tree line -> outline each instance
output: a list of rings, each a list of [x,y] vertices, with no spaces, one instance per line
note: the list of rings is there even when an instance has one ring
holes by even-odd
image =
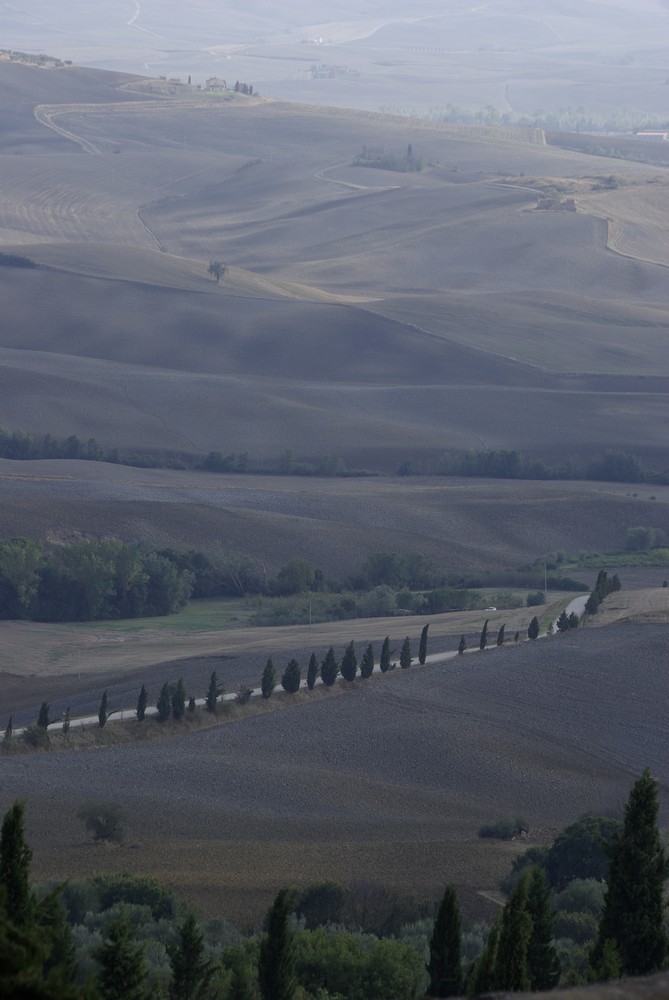
[[[117,619],[170,614],[183,608],[193,592],[195,575],[169,550],[155,550],[142,546],[129,545],[114,539],[82,541],[47,548],[37,541],[23,538],[0,541],[0,619],[23,619],[54,622]]]
[[[62,439],[47,434],[33,434],[0,426],[0,457],[15,460],[61,459],[104,462],[143,468],[165,468],[232,474],[268,474],[330,477],[378,475],[383,470],[349,469],[342,457],[327,453],[316,458],[298,458],[292,449],[285,449],[277,459],[253,464],[247,451],[225,453],[219,449],[203,454],[159,449],[131,452],[115,447],[104,446],[92,437],[84,441],[74,434]],[[446,451],[435,464],[418,463],[409,458],[403,461],[395,471],[399,476],[425,475],[534,480],[588,480],[659,484],[669,484],[669,469],[650,470],[637,455],[610,449],[597,458],[580,464],[572,460],[554,466],[541,458],[527,458],[517,449]],[[211,262],[210,273],[220,273],[215,266],[224,267],[220,262]]]
[[[658,785],[647,769],[632,787],[622,822],[587,817],[561,833],[550,848],[533,848],[513,865],[518,870],[503,908],[491,925],[466,923],[454,885],[446,886],[433,918],[429,907],[366,883],[348,887],[328,881],[297,890],[280,889],[262,926],[244,937],[220,919],[202,922],[192,910],[180,909],[173,896],[153,880],[132,875],[96,876],[86,881],[32,888],[29,880],[32,853],[25,839],[25,803],[17,801],[5,814],[0,835],[0,994],[8,1000],[30,997],[52,1000],[331,1000],[416,1000],[427,992],[431,997],[475,996],[494,991],[548,991],[556,986],[650,974],[666,967],[669,957],[664,898],[669,862],[658,828]]]
[[[358,676],[363,680],[370,679],[378,664],[373,642],[368,642],[359,660],[354,640],[350,640],[339,659],[332,645],[321,660],[312,651],[306,669],[305,686],[311,692],[319,681],[327,687],[332,687],[340,677],[351,684]],[[199,705],[195,695],[187,691],[182,677],[175,682],[163,682],[153,713],[160,724],[172,719],[177,722],[196,712]],[[286,694],[296,694],[302,686],[302,669],[296,656],[291,658],[281,673],[275,668],[274,657],[269,655],[260,679],[260,693],[263,699],[269,699],[280,684]],[[414,662],[410,636],[406,636],[401,644],[393,646],[388,634],[381,645],[378,661],[379,672],[386,673],[399,665],[401,669],[409,669]],[[28,726],[22,735],[24,743],[33,748],[45,749],[49,746],[48,727],[59,719],[52,717],[50,703],[42,701],[36,722]],[[211,672],[205,698],[200,700],[207,712],[216,715],[224,690],[216,670]],[[138,722],[143,723],[147,717],[149,696],[146,685],[142,684],[138,696],[135,713]],[[421,628],[416,659],[422,667],[427,662],[429,622]],[[564,609],[557,621],[557,631],[564,632],[579,626],[581,620],[573,611],[569,616]],[[103,729],[114,710],[110,708],[108,692],[105,688],[98,711],[98,726]],[[506,624],[502,623],[497,629],[495,647],[502,647],[511,639],[518,644],[522,632],[517,629],[511,638],[506,632]],[[14,747],[13,716],[10,716],[0,748],[10,753]],[[233,700],[239,705],[246,705],[254,695],[254,689],[242,683]],[[525,632],[529,641],[539,638],[541,626],[538,616],[533,616]],[[485,651],[489,644],[489,619],[485,619],[478,640],[478,650]],[[62,715],[62,729],[66,737],[71,728],[70,707]],[[456,650],[460,656],[468,650],[467,636],[462,633]],[[596,589],[612,585],[603,570],[598,576]],[[553,623],[549,622],[547,633],[553,634]],[[620,589],[620,582],[616,576],[617,585],[612,589]]]
[[[325,620],[392,615],[402,610],[422,615],[484,607],[489,598],[475,589],[485,581],[448,576],[433,561],[421,553],[372,552],[359,570],[345,581],[328,578],[321,569],[305,559],[292,559],[270,577],[263,562],[232,553],[211,558],[200,552],[126,544],[116,539],[83,540],[67,545],[45,545],[33,539],[18,538],[0,541],[0,619],[25,619],[39,621],[88,621],[167,615],[183,609],[191,598],[250,596],[288,597],[309,594],[315,616]],[[586,590],[584,584],[551,574],[550,585],[564,589]],[[497,603],[517,607],[520,599],[510,592],[499,593]],[[509,575],[519,584],[536,579],[536,569]],[[290,608],[278,605],[271,608],[270,621],[292,614]],[[260,609],[256,616],[257,624],[267,624]],[[536,603],[536,595],[528,595],[527,603]],[[297,612],[303,616],[310,613],[309,606]]]

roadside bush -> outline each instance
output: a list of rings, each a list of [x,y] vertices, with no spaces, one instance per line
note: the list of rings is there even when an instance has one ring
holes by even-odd
[[[46,749],[49,745],[49,738],[47,730],[43,727],[36,724],[27,727],[23,735],[23,739],[27,745],[35,749]]]
[[[253,693],[253,688],[246,685],[241,685],[238,691],[236,696],[236,700],[239,704],[244,705],[248,703],[252,697]]]
[[[519,816],[514,818],[509,817],[499,820],[493,824],[487,824],[480,827],[477,835],[481,838],[493,838],[505,840],[509,840],[529,831],[529,825],[525,818]]]

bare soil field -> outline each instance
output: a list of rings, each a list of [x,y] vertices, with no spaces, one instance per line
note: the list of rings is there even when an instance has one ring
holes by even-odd
[[[608,448],[635,451],[653,468],[666,466],[666,305],[669,271],[647,260],[660,258],[664,194],[657,168],[625,162],[620,187],[578,213],[536,212],[539,179],[567,178],[587,191],[602,170],[599,158],[540,145],[532,133],[413,122],[397,117],[226,95],[154,96],[142,81],[103,73],[88,95],[91,71],[54,71],[3,63],[0,96],[21,92],[11,144],[0,149],[5,181],[0,199],[0,243],[38,262],[38,269],[0,268],[5,320],[0,331],[1,423],[11,428],[96,439],[108,447],[250,453],[254,462],[274,461],[286,448],[311,461],[329,452],[354,467],[392,472],[408,458],[429,469],[447,448],[519,448],[529,455],[593,458]],[[612,253],[606,217],[628,222],[635,205],[643,208],[640,226],[660,250],[646,260]],[[403,154],[409,144],[426,165],[421,173],[404,173],[352,165],[364,146]],[[53,152],[32,151],[36,105],[45,136],[53,136]],[[221,257],[232,266],[218,285],[207,276],[208,261]],[[15,156],[21,122],[27,146]],[[49,103],[44,80],[55,80]]]
[[[579,631],[411,670],[348,686],[338,697],[312,700],[301,694],[290,709],[252,717],[165,741],[72,753],[0,758],[2,808],[20,793],[28,798],[28,834],[34,847],[37,877],[79,875],[95,870],[141,870],[166,880],[209,911],[255,919],[278,885],[329,877],[370,879],[435,896],[445,879],[457,882],[472,899],[477,889],[493,889],[518,846],[478,842],[477,826],[499,816],[522,811],[540,838],[586,812],[618,814],[634,777],[647,765],[660,781],[662,824],[669,820],[669,784],[666,772],[667,624],[628,624]],[[73,816],[82,799],[99,796],[122,802],[129,812],[127,845],[114,851],[87,846]]]
[[[54,541],[113,535],[127,541],[145,541],[158,547],[173,544],[216,554],[245,553],[261,562],[271,574],[295,556],[308,559],[339,579],[355,573],[372,551],[422,551],[446,570],[455,573],[477,571],[485,582],[485,570],[519,566],[551,552],[614,551],[622,549],[628,528],[639,523],[669,530],[669,488],[600,483],[544,482],[406,477],[338,478],[222,475],[135,469],[89,462],[13,462],[0,459],[0,480],[3,498],[0,526],[5,536],[18,535]]]

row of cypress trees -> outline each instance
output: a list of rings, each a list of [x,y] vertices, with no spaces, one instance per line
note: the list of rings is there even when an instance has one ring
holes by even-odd
[[[368,644],[359,662],[357,656],[353,640],[346,647],[340,662],[336,658],[334,647],[330,647],[320,664],[315,652],[311,652],[306,675],[306,686],[312,691],[319,676],[325,686],[332,686],[336,681],[339,674],[348,682],[354,681],[359,674],[362,679],[368,679],[373,673],[376,663],[373,642]],[[298,692],[301,682],[301,671],[297,659],[291,658],[281,677],[281,685],[288,694]],[[261,679],[261,691],[263,698],[267,699],[271,697],[278,683],[276,670],[271,655],[267,660]],[[391,649],[390,637],[386,636],[381,647],[379,665],[381,672],[386,672],[395,666],[392,659],[395,651]],[[412,665],[411,642],[407,635],[402,644],[399,659],[400,666],[405,669]],[[421,665],[426,662],[429,623],[422,628],[419,644],[418,660]]]

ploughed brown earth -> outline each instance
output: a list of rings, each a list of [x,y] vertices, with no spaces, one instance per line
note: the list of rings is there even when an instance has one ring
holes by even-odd
[[[34,847],[36,877],[81,875],[96,870],[144,871],[168,882],[209,912],[221,912],[243,921],[257,917],[278,885],[326,878],[367,879],[434,896],[447,879],[461,886],[470,912],[484,912],[491,904],[478,891],[493,890],[520,846],[477,840],[478,826],[505,815],[521,813],[529,819],[532,839],[547,840],[556,830],[585,813],[619,814],[635,776],[648,766],[661,783],[661,823],[669,821],[669,784],[666,770],[667,624],[621,623],[508,646],[345,685],[330,697],[301,693],[283,710],[237,717],[214,727],[154,742],[0,757],[3,808],[19,794],[28,798],[28,834]],[[119,801],[129,812],[126,843],[108,850],[87,843],[75,811],[88,797]]]
[[[650,468],[667,468],[667,178],[662,167],[557,150],[533,130],[470,129],[230,95],[206,102],[189,90],[173,101],[136,78],[71,68],[50,71],[1,63],[0,250],[33,260],[35,268],[0,266],[0,423],[5,427],[143,453],[247,452],[259,475],[234,477],[61,461],[0,461],[0,534],[58,541],[105,536],[262,558],[271,572],[296,555],[344,577],[377,550],[424,551],[450,572],[516,566],[552,551],[619,550],[633,524],[667,529],[668,487],[578,482],[465,481],[391,476],[408,459],[424,474],[450,449],[515,449],[550,462],[589,462],[608,449],[635,452]],[[648,765],[660,782],[663,825],[668,822],[666,618],[661,596],[640,608],[610,608],[611,623],[340,687],[330,696],[301,694],[167,739],[0,758],[0,809],[24,795],[37,879],[124,870],[154,874],[209,912],[255,921],[280,885],[324,879],[367,879],[436,897],[447,880],[458,883],[469,914],[489,912],[499,877],[522,845],[479,841],[478,826],[510,813],[526,814],[536,843],[587,811],[618,814],[635,777]],[[104,682],[120,692],[173,678],[178,669],[195,685],[220,666],[229,686],[257,679],[274,637],[281,656],[348,642],[347,628],[256,637],[232,651],[218,635],[206,647],[142,650],[133,666],[131,645],[114,659],[101,647],[80,669],[63,643],[52,661],[45,641],[32,669],[30,625],[0,622],[6,690],[26,713],[45,697],[88,706]],[[87,843],[75,812],[87,797],[119,801],[129,812],[125,845],[108,850]],[[288,449],[299,460],[341,459],[348,467],[382,472],[377,479],[306,479],[265,475]],[[403,157],[409,144],[425,165],[421,172],[401,173],[353,163],[365,146]],[[575,198],[577,212],[537,211],[537,195],[556,184]],[[465,630],[473,643],[481,622],[464,620],[444,627],[434,648]],[[398,641],[415,622],[365,625],[377,643],[390,630]],[[218,285],[207,273],[216,258],[230,266]]]

